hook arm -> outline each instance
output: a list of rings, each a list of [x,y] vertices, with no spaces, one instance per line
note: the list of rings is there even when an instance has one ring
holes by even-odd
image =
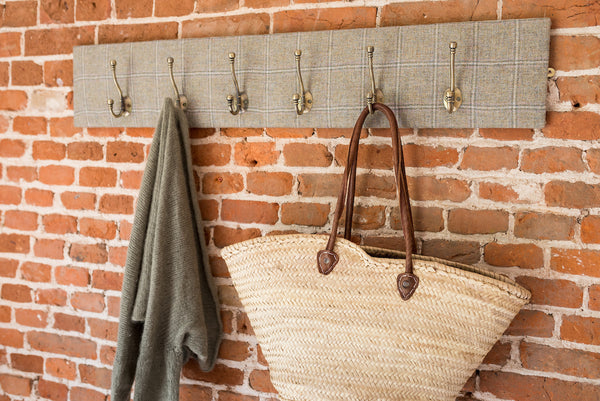
[[[367,106],[371,115],[375,112],[372,106],[374,102],[383,102],[383,92],[375,86],[375,80],[373,66],[373,60],[374,46],[367,46],[367,53],[369,65],[369,70],[371,86],[371,91],[366,95],[367,101]]]
[[[130,113],[132,108],[132,104],[131,100],[129,96],[123,96],[123,93],[116,76],[116,67],[117,63],[114,59],[110,61],[110,65],[112,72],[113,80],[119,94],[120,102],[120,108],[119,113],[115,113],[113,108],[114,100],[110,98],[107,101],[109,108],[110,113],[116,118],[119,118],[123,116],[128,116]]]
[[[310,91],[305,91],[305,90],[301,73],[300,62],[302,53],[303,52],[299,49],[295,51],[296,71],[297,80],[300,86],[300,93],[295,93],[292,98],[296,111],[297,115],[301,115],[309,112],[312,106],[312,95]]]
[[[235,96],[232,95],[228,95],[227,98],[228,107],[231,114],[236,115],[246,110],[247,106],[248,99],[246,94],[240,92],[238,82],[236,77],[234,64],[235,60],[235,53],[231,51],[228,55],[231,69],[232,77],[234,83],[235,89]]]
[[[184,95],[180,95],[180,93],[177,86],[174,78],[173,69],[174,60],[172,57],[168,57],[167,62],[169,67],[170,77],[171,83],[176,95],[176,106],[182,109],[182,110],[186,110],[187,106],[187,99]]]

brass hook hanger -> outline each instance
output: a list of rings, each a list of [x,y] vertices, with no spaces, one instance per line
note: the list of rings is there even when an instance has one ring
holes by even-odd
[[[300,62],[302,51],[299,49],[295,51],[296,70],[297,80],[300,86],[300,94],[296,93],[292,97],[297,115],[301,115],[307,113],[311,110],[313,101],[312,95],[310,91],[305,91],[300,67]]]
[[[444,105],[448,112],[451,113],[458,110],[462,103],[462,94],[460,89],[456,87],[455,78],[455,57],[457,45],[457,42],[450,42],[449,46],[450,50],[450,88],[446,89],[443,100]]]
[[[383,103],[385,98],[381,89],[375,87],[375,80],[373,66],[373,60],[374,46],[367,46],[367,52],[369,64],[369,69],[371,85],[371,91],[366,95],[367,104],[370,114],[374,114],[374,110],[372,106],[374,102]]]
[[[185,111],[187,108],[187,98],[184,94],[180,94],[175,81],[173,73],[173,68],[174,60],[172,57],[168,57],[167,60],[170,76],[171,82],[176,95],[176,106],[180,108]]]
[[[235,86],[236,96],[228,95],[227,98],[228,107],[231,114],[236,115],[239,113],[242,113],[247,110],[248,104],[248,97],[246,93],[239,91],[238,81],[236,77],[234,65],[235,59],[235,52],[230,52],[228,56],[231,68],[232,77]]]
[[[116,77],[116,70],[117,60],[111,60],[110,63],[111,71],[112,69],[113,80],[119,94],[120,102],[120,109],[118,114],[113,111],[114,100],[110,98],[107,101],[108,106],[111,113],[115,118],[118,118],[129,115],[132,109],[132,102],[130,96],[124,96]]]

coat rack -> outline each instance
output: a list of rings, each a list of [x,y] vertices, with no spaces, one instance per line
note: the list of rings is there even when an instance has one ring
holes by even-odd
[[[400,126],[426,128],[541,128],[545,125],[550,19],[524,19],[518,20],[488,21],[230,37],[219,37],[86,46],[76,47],[74,51],[74,83],[75,125],[99,127],[118,126],[149,127],[155,126],[163,98],[170,97],[186,110],[191,127],[300,127],[349,128],[357,115],[369,102],[382,101],[396,112]],[[385,119],[376,113],[367,120],[370,127],[386,127]]]

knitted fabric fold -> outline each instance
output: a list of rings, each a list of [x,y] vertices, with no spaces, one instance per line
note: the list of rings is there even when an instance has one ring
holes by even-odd
[[[113,401],[129,400],[132,385],[135,379],[134,401],[177,401],[179,396],[179,382],[182,365],[191,357],[196,358],[202,370],[209,371],[214,366],[222,334],[218,302],[208,263],[203,232],[192,170],[188,123],[182,110],[174,107],[171,100],[166,98],[153,139],[137,203],[126,263],[122,293],[117,349],[113,368],[111,393]]]

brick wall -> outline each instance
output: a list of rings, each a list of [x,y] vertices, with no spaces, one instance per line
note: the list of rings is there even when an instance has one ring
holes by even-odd
[[[429,23],[456,21],[549,16],[553,21],[550,64],[559,72],[549,84],[547,127],[541,130],[452,130],[446,129],[402,130],[419,244],[422,253],[488,267],[506,273],[533,291],[532,303],[523,310],[465,388],[465,400],[600,400],[600,57],[599,2],[583,0],[455,0],[394,3],[388,0],[333,1],[303,0],[154,0],[36,1],[5,1],[0,11],[0,401],[37,399],[91,401],[107,399],[118,324],[120,287],[136,198],[153,129],[75,128],[72,122],[72,45],[85,44]],[[188,363],[182,377],[182,400],[276,401],[267,366],[218,251],[222,246],[253,237],[280,232],[320,232],[329,230],[350,130],[316,129],[196,129],[191,132],[195,168],[210,250],[212,271],[218,284],[226,335],[215,371],[204,373]],[[365,131],[359,167],[356,233],[364,244],[394,246],[399,224],[390,169],[390,141],[384,130]]]

